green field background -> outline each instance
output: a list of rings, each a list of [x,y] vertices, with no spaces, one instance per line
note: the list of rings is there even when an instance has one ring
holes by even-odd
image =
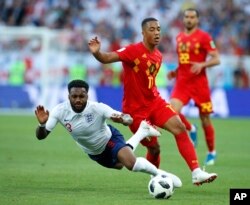
[[[183,205],[229,205],[229,192],[230,188],[250,188],[250,119],[242,119],[238,118],[230,119],[213,119],[217,137],[216,142],[218,155],[218,159],[215,166],[206,167],[206,171],[218,173],[218,179],[212,183],[197,187],[191,184],[191,173],[178,152],[173,136],[164,130],[160,139],[162,153],[161,156],[161,168],[174,173],[182,179],[183,187],[176,190],[173,196],[168,200],[158,200],[151,198],[148,193],[147,186],[150,177],[147,174],[130,172],[125,169],[121,171],[103,168],[89,159],[87,155],[79,148],[65,130],[59,125],[54,132],[50,134],[48,138],[42,141],[38,141],[35,137],[35,130],[37,123],[35,116],[16,116],[0,115],[0,205],[7,205],[20,204],[27,205],[122,205],[151,205],[160,204]],[[191,121],[197,124],[199,128],[199,141],[197,153],[202,166],[206,155],[206,148],[202,130],[199,123],[198,119],[191,119]],[[128,128],[121,125],[114,125],[121,130],[126,139],[130,137],[131,133]],[[141,156],[145,156],[145,149],[140,144],[135,155]]]

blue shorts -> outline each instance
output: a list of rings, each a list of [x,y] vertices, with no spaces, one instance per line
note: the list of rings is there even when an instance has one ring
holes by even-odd
[[[122,134],[121,134],[119,130],[110,125],[108,125],[111,131],[112,135],[106,146],[105,150],[100,154],[96,155],[89,155],[90,158],[98,163],[103,166],[109,168],[114,168],[114,167],[118,161],[117,156],[119,150],[127,145]]]

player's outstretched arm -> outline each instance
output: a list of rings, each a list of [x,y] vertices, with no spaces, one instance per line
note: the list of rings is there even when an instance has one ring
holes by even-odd
[[[115,52],[102,52],[100,51],[101,45],[101,43],[97,37],[95,37],[88,42],[88,46],[90,51],[97,60],[102,63],[105,64],[111,63],[119,61],[119,57],[117,53]]]
[[[129,114],[125,114],[121,113],[123,114],[113,114],[110,118],[113,122],[120,123],[126,126],[127,126],[133,123],[133,119]]]
[[[40,105],[36,107],[35,114],[39,123],[38,127],[36,129],[36,135],[37,139],[41,140],[46,138],[47,136],[50,132],[47,130],[46,129],[45,125],[48,119],[49,115],[49,111],[44,109],[44,107]]]

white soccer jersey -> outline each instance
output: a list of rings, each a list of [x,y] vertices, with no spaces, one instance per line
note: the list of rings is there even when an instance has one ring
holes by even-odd
[[[111,137],[111,132],[109,128],[106,123],[106,119],[111,117],[111,115],[115,113],[120,114],[122,113],[113,109],[109,106],[105,104],[96,102],[88,101],[86,107],[82,113],[75,113],[72,109],[69,100],[57,105],[51,112],[48,120],[46,124],[46,129],[51,132],[59,121],[68,131],[73,138],[83,149],[87,153],[92,155],[96,155],[102,153],[105,148],[107,143]]]

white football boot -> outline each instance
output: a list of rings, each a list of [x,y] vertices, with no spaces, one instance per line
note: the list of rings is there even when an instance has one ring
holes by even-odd
[[[204,183],[209,183],[213,181],[217,178],[217,174],[215,173],[208,173],[200,169],[199,169],[192,171],[192,182],[193,184],[198,186],[203,184]]]
[[[149,124],[144,120],[142,121],[141,121],[140,125],[137,131],[138,132],[142,133],[141,138],[141,140],[147,137],[154,136],[159,137],[161,134],[158,130]]]

